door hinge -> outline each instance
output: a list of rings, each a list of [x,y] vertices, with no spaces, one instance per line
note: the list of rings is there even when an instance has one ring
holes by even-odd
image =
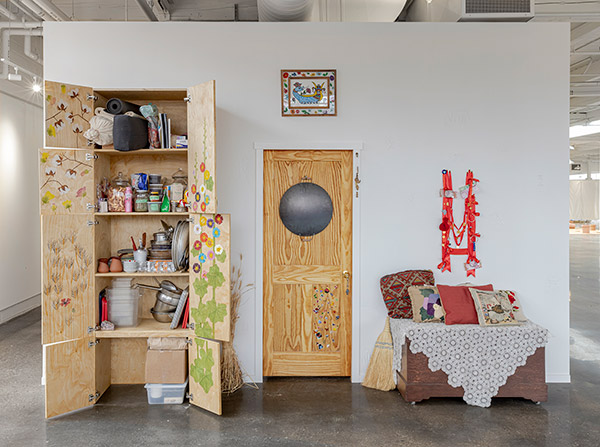
[[[193,344],[192,340],[190,338],[186,338],[185,341],[185,343],[190,345]]]
[[[192,401],[193,399],[193,394],[191,393],[186,393],[186,395],[185,395],[188,400]]]
[[[98,159],[98,155],[96,154],[86,153],[85,156],[86,161],[92,161],[90,160]]]
[[[185,97],[184,100],[185,102],[190,103],[192,102],[192,98],[191,95],[189,95]]]
[[[88,347],[93,347],[99,343],[100,341],[98,338],[97,340],[88,342]]]
[[[187,327],[190,329],[195,330],[195,325],[192,321],[191,323],[188,323]]]
[[[87,142],[87,146],[91,146],[95,143],[93,141],[88,139]]]
[[[87,100],[94,100],[94,101],[98,100],[98,97],[96,95],[92,95],[88,93],[86,96]]]
[[[87,333],[90,334],[95,331],[100,330],[100,326],[95,326],[93,327],[91,326],[87,328]]]
[[[86,209],[88,210],[92,210],[96,211],[96,205],[92,203],[87,203],[86,205]]]
[[[88,400],[89,402],[93,402],[99,398],[100,394],[101,393],[97,392],[94,394],[89,394],[88,396]]]
[[[87,223],[88,226],[98,225],[100,223],[96,220],[88,220]]]
[[[356,172],[356,176],[354,180],[355,184],[356,194],[357,199],[359,196],[359,185],[361,182],[360,178],[359,177],[359,168],[357,165]]]

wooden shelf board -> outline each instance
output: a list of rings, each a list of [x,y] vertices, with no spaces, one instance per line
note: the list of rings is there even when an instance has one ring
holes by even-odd
[[[141,89],[95,89],[94,91],[108,99],[114,97],[129,101],[140,101],[143,103],[153,100],[162,100],[181,101],[183,106],[187,104],[183,101],[187,94],[187,89],[155,89],[143,88]]]
[[[113,331],[103,331],[99,330],[95,332],[96,338],[136,338],[159,337],[182,337],[191,336],[194,332],[190,329],[182,329],[181,327],[171,330],[169,327],[169,323],[162,323],[158,322],[153,319],[142,319],[140,324],[136,327],[117,328]]]
[[[160,155],[185,154],[189,153],[187,148],[179,149],[173,148],[171,149],[142,149],[130,151],[118,151],[114,149],[94,149],[94,153],[98,154],[102,154],[114,156],[143,155]]]
[[[148,272],[139,272],[133,273],[121,272],[116,273],[96,273],[95,276],[98,277],[189,277],[189,272],[160,273]]]
[[[97,212],[93,214],[96,216],[114,217],[121,216],[162,216],[166,217],[171,216],[183,216],[181,217],[189,216],[190,212],[111,212],[101,213]]]

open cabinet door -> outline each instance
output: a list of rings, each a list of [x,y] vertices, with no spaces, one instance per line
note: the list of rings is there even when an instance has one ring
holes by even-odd
[[[63,215],[42,215],[42,343],[47,344],[85,338],[88,333],[88,327],[95,327],[94,310],[94,295],[93,278],[95,267],[93,257],[93,226],[85,214]]]
[[[231,303],[230,280],[230,215],[191,214],[190,251],[190,320],[194,325],[194,330],[197,337],[227,341],[231,341]]]
[[[95,377],[94,345],[92,339],[86,337],[46,346],[45,411],[46,418],[52,417],[93,405],[96,398],[96,393],[94,385]]]
[[[216,180],[216,151],[215,139],[216,127],[215,81],[211,81],[188,88],[188,103],[187,110],[188,132],[188,173],[191,183],[189,201],[192,211],[198,213],[216,213],[217,207]]]
[[[222,414],[221,365],[221,344],[215,341],[194,337],[188,351],[189,367],[189,399],[190,403],[218,415]]]
[[[45,147],[80,148],[88,148],[88,142],[82,133],[90,128],[90,121],[94,114],[93,88],[50,81],[46,81],[44,94],[45,100]]]
[[[91,158],[93,151],[53,149],[41,149],[39,153],[40,166],[39,173],[40,197],[40,210],[42,215],[63,214],[76,214],[86,213],[90,214],[94,212],[94,203],[95,191],[93,162]]]

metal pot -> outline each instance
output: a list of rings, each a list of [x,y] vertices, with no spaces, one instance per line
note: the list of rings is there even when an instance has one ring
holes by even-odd
[[[173,312],[176,310],[177,306],[164,303],[162,300],[156,300],[153,309],[158,312]]]
[[[176,312],[163,312],[155,311],[154,308],[150,310],[153,317],[156,321],[163,323],[170,323],[172,320],[175,313]]]
[[[163,232],[157,232],[153,234],[154,240],[156,242],[168,242],[169,240],[169,234],[165,231],[161,231]]]

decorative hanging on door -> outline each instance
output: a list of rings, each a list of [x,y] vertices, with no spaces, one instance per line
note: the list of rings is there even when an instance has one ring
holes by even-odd
[[[440,191],[440,195],[443,199],[442,204],[442,222],[439,227],[442,233],[442,262],[437,266],[442,272],[451,270],[451,255],[467,255],[467,260],[464,265],[468,276],[475,276],[475,270],[481,268],[481,264],[476,255],[476,243],[480,235],[476,231],[476,218],[481,214],[475,211],[478,204],[475,198],[475,194],[478,190],[479,180],[474,178],[472,171],[468,171],[466,175],[465,186],[460,187],[458,191],[453,191],[451,170],[442,170],[443,187]],[[453,214],[453,199],[459,196],[465,200],[463,221],[459,226],[455,225]],[[461,247],[465,234],[467,235],[466,247]]]

